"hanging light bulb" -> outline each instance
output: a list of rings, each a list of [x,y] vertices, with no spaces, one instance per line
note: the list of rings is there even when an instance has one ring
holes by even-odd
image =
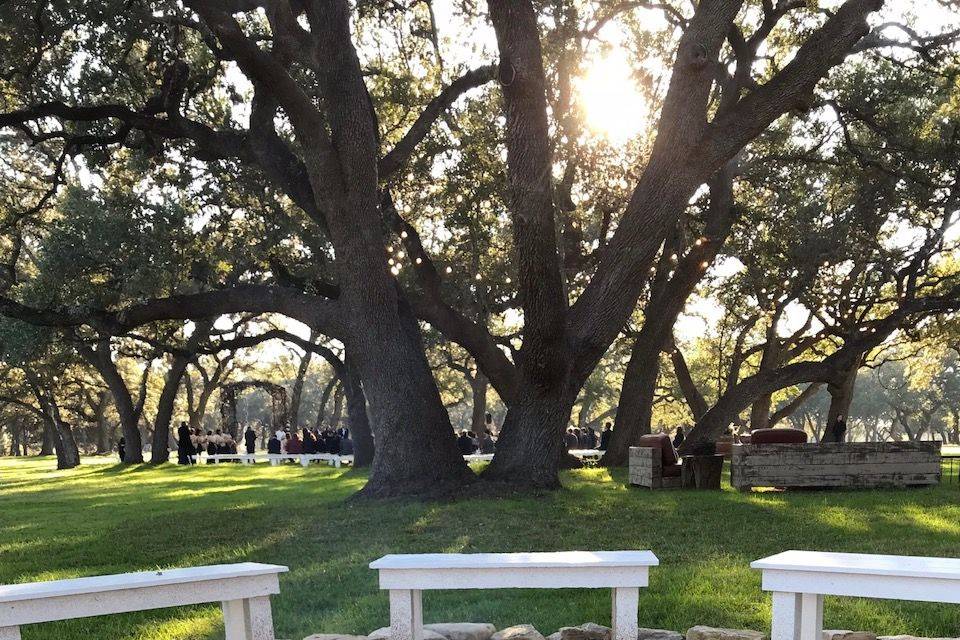
[[[701,268],[703,269],[707,269],[709,266],[709,262],[705,261],[701,263]]]
[[[505,280],[506,285],[507,284],[511,284],[512,283],[512,279],[509,277],[508,276]]]
[[[452,268],[449,266],[447,266],[445,270],[446,273],[448,274],[452,273]]]
[[[397,257],[400,259],[404,258],[405,254],[402,250],[397,253]]]
[[[388,265],[392,265],[391,266],[395,264],[395,260],[393,258],[389,258],[391,259],[388,259]]]
[[[478,272],[475,276],[475,280],[480,281],[481,279],[481,274],[479,273]]]
[[[419,265],[422,263],[422,259],[418,257],[415,261],[416,264]]]
[[[402,239],[406,239],[408,236],[407,232],[405,230],[401,232],[400,236]]]

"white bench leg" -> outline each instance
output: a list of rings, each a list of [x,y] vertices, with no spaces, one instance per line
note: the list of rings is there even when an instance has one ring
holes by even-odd
[[[222,606],[225,629],[225,640],[275,640],[272,613],[269,596],[262,596],[243,600],[223,601]]]
[[[801,613],[801,599],[800,594],[783,592],[772,592],[772,619],[771,640],[799,640]]]
[[[270,461],[271,466],[275,466],[279,465],[279,460],[275,458],[271,458]]]
[[[336,468],[340,468],[341,466],[341,461],[339,456],[336,456],[334,460],[334,467]]]
[[[799,636],[799,640],[821,640],[823,625],[823,596],[819,594],[809,594],[805,593],[801,595],[801,611]]]
[[[390,614],[391,640],[422,640],[423,634],[422,599],[422,594],[420,590],[390,590],[389,594],[390,604]]]
[[[612,589],[612,625],[613,629],[612,640],[637,640],[639,631],[638,626],[638,609],[639,587],[621,587]]]
[[[13,627],[4,627],[0,628],[0,640],[21,640],[21,636],[18,625]]]
[[[304,468],[308,467],[309,463],[309,459],[304,456],[301,456],[300,459],[301,464]]]

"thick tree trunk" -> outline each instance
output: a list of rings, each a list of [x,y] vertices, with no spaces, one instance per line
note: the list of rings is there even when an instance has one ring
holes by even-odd
[[[471,428],[473,432],[479,435],[485,430],[486,426],[485,417],[487,410],[487,406],[486,395],[489,382],[484,374],[478,370],[475,375],[470,381],[472,397],[472,405]]]
[[[830,383],[827,388],[830,395],[830,403],[827,414],[824,441],[833,441],[832,427],[838,418],[842,417],[846,420],[849,414],[850,407],[854,397],[854,389],[860,363],[859,358],[856,364],[849,369],[836,383]]]
[[[370,466],[373,462],[375,451],[375,445],[367,410],[367,402],[359,376],[355,372],[349,354],[345,358],[344,382],[343,386],[346,400],[350,434],[354,445],[354,468],[361,468]]]
[[[334,403],[333,410],[330,421],[330,427],[337,430],[341,425],[343,413],[345,391],[343,383],[341,385],[336,388],[334,395]]]
[[[107,410],[109,406],[110,396],[109,391],[103,391],[99,395],[95,409],[96,431],[96,455],[103,455],[109,453],[112,449],[110,434],[110,426],[106,417]]]
[[[626,465],[629,457],[629,447],[635,446],[640,436],[651,433],[651,421],[657,382],[660,372],[660,354],[664,344],[662,336],[654,336],[654,322],[651,318],[644,326],[634,344],[624,377],[613,432],[602,461],[604,465],[610,467]]]
[[[54,454],[55,446],[54,440],[55,438],[51,423],[46,420],[43,421],[42,441],[41,448],[37,456],[49,456]]]
[[[501,430],[494,459],[484,473],[484,479],[547,490],[560,487],[558,474],[560,467],[561,457],[564,452],[563,433],[571,415],[576,393],[563,394],[559,390],[539,388],[526,379],[522,378],[515,400],[508,408]]]
[[[330,396],[340,379],[340,374],[336,371],[324,387],[320,399],[315,426],[319,429],[324,428],[324,424],[327,418],[326,410]]]
[[[150,464],[161,464],[169,461],[169,451],[171,432],[171,426],[176,400],[184,374],[189,363],[187,356],[182,354],[178,354],[173,357],[170,368],[168,370],[158,403],[154,426]]]
[[[358,371],[368,398],[376,445],[369,481],[360,494],[369,497],[386,497],[398,495],[434,495],[454,492],[474,477],[457,449],[454,433],[426,358],[417,321],[404,301],[400,300],[397,308],[400,324],[397,331],[383,335],[382,325],[374,324],[359,332],[359,339],[345,346]]]
[[[128,388],[112,359],[109,339],[99,340],[95,350],[87,347],[80,347],[78,350],[82,357],[96,369],[103,379],[111,393],[120,419],[122,433],[125,440],[125,454],[122,462],[132,464],[143,463],[143,442],[139,426],[141,411],[134,403]]]
[[[164,385],[158,404],[154,425],[151,456],[151,464],[160,464],[169,461],[169,449],[171,437],[171,424],[176,401],[182,381],[191,360],[200,343],[207,339],[213,326],[213,321],[203,320],[196,323],[190,336],[186,339],[183,350],[175,353],[165,379]]]
[[[300,361],[296,377],[292,388],[289,415],[290,424],[299,427],[299,417],[302,394],[305,380],[313,354],[311,350],[304,350],[304,354]],[[315,339],[315,332],[311,330],[308,340],[312,345]]]
[[[630,445],[634,446],[642,435],[650,433],[657,381],[660,373],[660,354],[673,343],[673,328],[688,299],[707,271],[704,265],[712,263],[728,236],[736,217],[732,186],[737,163],[730,161],[709,182],[711,201],[703,236],[675,266],[671,254],[682,251],[676,234],[664,244],[663,253],[651,286],[651,297],[644,310],[644,324],[634,343],[622,386],[614,430],[602,463],[607,466],[621,466],[627,464]],[[681,354],[674,347],[674,364],[678,381],[685,395],[689,397],[693,415],[696,420],[706,409],[698,406],[704,402],[693,384]]]
[[[57,468],[62,470],[77,467],[80,463],[80,454],[71,426],[62,420],[56,400],[40,388],[35,393],[43,411],[44,419],[49,421],[53,437],[54,448],[57,459]]]

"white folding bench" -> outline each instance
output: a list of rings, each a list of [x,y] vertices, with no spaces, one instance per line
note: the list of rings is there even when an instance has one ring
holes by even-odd
[[[762,589],[772,592],[773,603],[771,640],[820,640],[823,626],[823,595],[949,603],[960,604],[960,559],[801,551],[787,551],[752,563],[751,567],[762,570]]]
[[[254,563],[233,564],[89,577],[42,582],[0,585],[0,640],[21,640],[19,626],[31,624],[221,601],[227,640],[274,640],[270,595],[279,593],[279,574],[289,570],[283,566]]]
[[[650,551],[603,551],[597,552],[571,551],[539,553],[416,554],[387,555],[370,564],[370,568],[379,570],[380,589],[389,590],[391,640],[421,640],[423,636],[422,591],[434,589],[559,588],[612,588],[612,616],[613,640],[638,640],[638,606],[639,588],[648,586],[648,567],[659,565],[658,558]]]

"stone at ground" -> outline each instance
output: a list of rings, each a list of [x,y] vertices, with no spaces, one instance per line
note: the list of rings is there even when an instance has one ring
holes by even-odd
[[[367,636],[343,634],[327,633],[329,634],[313,634],[303,639],[305,640],[367,640]]]
[[[366,638],[366,640],[389,640],[391,635],[389,627],[382,627],[370,633]],[[434,631],[429,630],[425,628],[423,632],[423,636],[422,640],[447,640],[444,636]]]
[[[877,640],[876,634],[864,631],[838,630],[822,630],[822,640]]]
[[[424,625],[424,629],[429,631],[436,632],[448,640],[490,640],[491,636],[496,632],[495,626],[488,623],[433,623]]]
[[[684,640],[683,634],[671,630],[644,628],[640,628],[638,631],[638,640]]]
[[[686,636],[686,640],[766,640],[765,633],[750,630],[746,630],[719,628],[704,626],[695,626],[688,630]]]
[[[545,640],[544,636],[535,628],[531,625],[527,624],[521,624],[508,627],[499,631],[492,636],[491,640]]]
[[[590,622],[579,626],[571,627],[564,627],[547,637],[547,640],[610,640],[612,633],[611,628]]]
[[[897,635],[893,636],[879,636],[876,640],[960,640],[960,638],[928,638],[920,637],[909,635]]]

